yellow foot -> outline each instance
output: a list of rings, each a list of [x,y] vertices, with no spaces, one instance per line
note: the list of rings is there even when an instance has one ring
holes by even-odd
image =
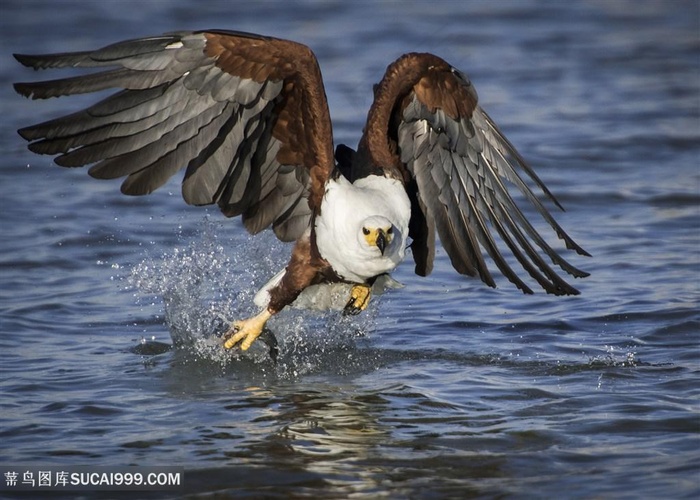
[[[352,287],[350,300],[349,300],[344,309],[344,314],[356,315],[367,308],[371,293],[371,287],[366,284],[357,284]]]
[[[248,319],[234,322],[229,330],[224,336],[225,339],[224,348],[230,349],[240,342],[240,348],[244,351],[248,349],[252,344],[261,334],[266,323],[272,315],[266,308],[258,315]]]

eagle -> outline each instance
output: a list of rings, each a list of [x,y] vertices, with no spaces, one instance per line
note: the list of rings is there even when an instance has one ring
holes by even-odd
[[[520,203],[533,207],[570,251],[590,255],[562,229],[539,198],[546,198],[563,211],[557,200],[478,103],[476,90],[466,75],[431,53],[407,53],[390,64],[374,91],[374,98],[356,151],[341,144],[334,150],[330,114],[317,58],[309,47],[296,42],[234,30],[180,31],[120,42],[97,50],[43,55],[14,55],[21,64],[34,69],[89,68],[94,70],[55,80],[13,84],[16,91],[27,98],[40,99],[115,89],[119,90],[86,109],[18,130],[32,152],[56,156],[54,162],[63,167],[91,166],[88,174],[97,179],[125,178],[120,189],[126,195],[147,195],[183,168],[182,197],[190,205],[217,205],[226,218],[240,216],[245,227],[252,235],[270,227],[279,240],[293,243],[289,263],[255,296],[261,312],[231,325],[224,337],[223,347],[247,350],[260,335],[267,321],[314,285],[345,283],[349,294],[343,312],[356,315],[367,307],[375,281],[393,271],[411,249],[416,275],[427,276],[433,268],[436,232],[456,272],[497,286],[486,262],[487,256],[507,279],[527,295],[534,292],[513,268],[514,264],[551,295],[579,294],[553,267],[578,278],[589,275],[566,261],[537,231],[508,189],[521,191]]]

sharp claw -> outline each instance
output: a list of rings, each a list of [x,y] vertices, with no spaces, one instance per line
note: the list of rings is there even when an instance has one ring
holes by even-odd
[[[278,342],[274,334],[269,330],[265,328],[258,339],[269,347],[269,354],[272,361],[276,366],[278,360],[279,352]]]
[[[346,305],[343,310],[343,315],[356,315],[360,313],[361,309],[355,305],[355,299],[350,299]]]

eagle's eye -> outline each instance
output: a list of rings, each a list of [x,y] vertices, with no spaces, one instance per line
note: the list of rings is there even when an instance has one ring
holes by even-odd
[[[368,235],[370,234],[370,230],[365,227],[364,228],[363,226],[362,231],[364,235]]]
[[[389,234],[393,234],[393,226],[389,228],[386,233]]]

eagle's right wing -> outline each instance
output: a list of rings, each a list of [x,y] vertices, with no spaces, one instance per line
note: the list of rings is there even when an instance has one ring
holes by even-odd
[[[186,167],[181,191],[186,202],[195,205],[217,204],[226,216],[242,215],[246,228],[254,233],[272,225],[278,237],[286,242],[298,238],[308,226],[312,211],[319,206],[323,185],[333,168],[331,123],[317,59],[308,47],[297,43],[245,33],[222,31],[176,32],[176,33],[121,42],[93,51],[34,56],[16,55],[18,62],[33,68],[102,68],[99,72],[56,80],[14,84],[20,94],[36,99],[99,91],[111,88],[124,89],[80,112],[21,129],[19,133],[30,142],[29,148],[36,153],[58,155],[55,160],[60,166],[75,167],[91,164],[90,175],[104,179],[125,177],[121,192],[132,195],[146,195],[164,184],[173,174]]]

